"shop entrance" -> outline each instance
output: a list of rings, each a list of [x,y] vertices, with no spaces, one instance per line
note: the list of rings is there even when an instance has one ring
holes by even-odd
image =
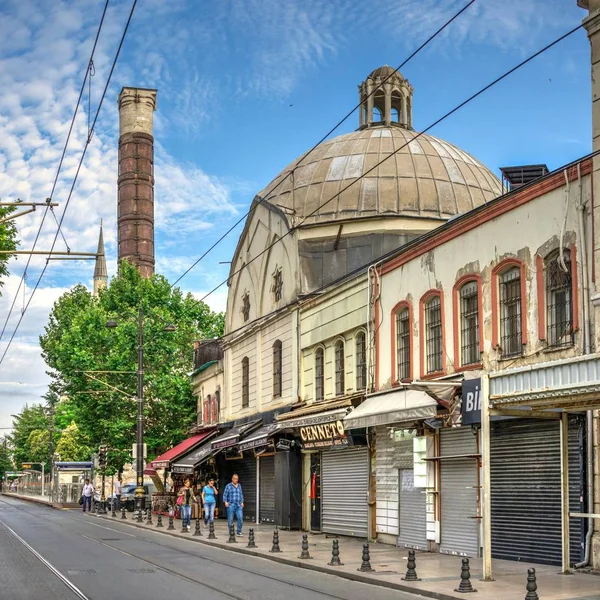
[[[311,510],[310,529],[313,531],[321,531],[321,452],[310,454],[310,470],[311,474],[309,486],[310,485]]]

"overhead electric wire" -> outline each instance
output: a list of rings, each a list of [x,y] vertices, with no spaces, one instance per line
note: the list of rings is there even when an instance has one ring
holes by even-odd
[[[314,215],[344,192],[399,152],[404,148],[484,93],[515,72],[583,27],[584,24],[580,24],[519,63],[470,96],[431,124],[422,131],[418,133],[408,142],[399,147],[351,182],[327,200],[319,205],[298,223],[292,227],[280,237],[255,256],[250,259],[241,267],[229,275],[230,276],[202,297],[198,302],[202,302],[224,285],[233,277],[238,274],[256,260],[270,251],[273,247],[299,228],[308,219]]]
[[[40,235],[49,209],[57,219],[50,205],[55,191],[71,136],[85,88],[86,83],[90,72],[90,68],[97,45],[100,36],[110,0],[106,0],[94,41],[89,60],[86,66],[86,70],[68,132],[52,187],[50,195],[47,200],[48,204],[44,213],[32,247],[32,252],[35,250]],[[2,340],[21,288],[26,278],[29,266],[33,257],[33,253],[28,258],[22,277],[14,296],[10,309],[0,334],[0,340]],[[63,239],[67,248],[69,247],[63,234]]]
[[[50,255],[54,250],[58,237],[61,232],[63,222],[70,203],[75,186],[85,157],[92,138],[95,127],[106,95],[127,33],[137,4],[137,0],[133,0],[129,15],[122,35],[101,97],[82,152],[80,159],[58,226],[49,254]],[[44,275],[48,267],[49,261],[47,259],[27,302],[8,343],[0,359],[0,365],[2,364],[35,294]]]
[[[455,20],[473,4],[477,0],[471,0],[448,20],[415,50],[395,69],[364,98],[367,99],[372,96],[392,77],[442,32]],[[299,159],[294,168],[285,175],[269,193],[272,193],[287,180],[306,158],[311,155],[320,144],[321,144],[345,122],[362,105],[362,101],[354,107],[339,121],[315,144]],[[182,275],[171,284],[172,288],[180,281],[194,268],[220,243],[266,199],[261,197],[257,202],[197,259]]]

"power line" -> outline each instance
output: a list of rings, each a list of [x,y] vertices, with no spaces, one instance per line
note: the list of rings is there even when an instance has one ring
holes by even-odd
[[[455,20],[473,4],[477,0],[471,0],[447,21],[425,41],[392,72],[365,97],[365,100],[372,96],[391,78],[413,58],[442,32]],[[287,180],[306,158],[312,154],[315,150],[321,144],[347,120],[362,104],[362,102],[352,108],[348,113],[299,159],[294,168],[287,173],[269,193],[272,193]],[[171,287],[175,286],[181,280],[196,266],[220,243],[266,199],[260,198],[257,202],[196,260],[180,277],[171,284]]]
[[[137,0],[133,0],[129,15],[121,38],[101,97],[98,106],[94,119],[89,130],[87,139],[66,201],[50,251],[52,254],[62,228],[63,222],[71,200],[72,196],[83,162],[92,139],[94,130],[105,98],[127,33],[137,4]],[[49,261],[47,258],[46,262],[25,307],[0,360],[1,365],[10,347],[44,275],[48,267]]]
[[[250,264],[271,250],[271,248],[302,226],[305,221],[314,215],[344,192],[403,149],[410,143],[420,137],[494,86],[527,64],[583,27],[582,23],[580,24],[519,63],[469,97],[439,118],[409,141],[388,155],[343,188],[308,214],[297,224],[292,227],[285,233],[262,251],[252,258],[236,271],[201,298],[198,302],[202,302]]]
[[[55,191],[66,153],[68,147],[78,111],[85,88],[86,82],[90,73],[90,68],[100,35],[110,0],[106,0],[95,38],[83,81],[80,90],[78,98],[63,149],[48,201],[48,205],[44,213],[37,233],[33,243],[32,252],[35,250],[40,235],[49,209],[51,210],[56,221],[56,216],[50,205]],[[13,311],[17,298],[26,278],[29,266],[34,254],[31,254],[28,259],[22,276],[1,332],[0,333],[0,340],[2,340],[8,323]],[[63,239],[68,249],[68,245],[63,234]]]

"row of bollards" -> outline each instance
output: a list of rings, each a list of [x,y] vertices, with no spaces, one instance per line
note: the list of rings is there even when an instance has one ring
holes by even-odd
[[[469,558],[462,558],[460,585],[453,591],[461,593],[474,593],[478,591],[472,587]],[[408,550],[407,569],[402,581],[413,582],[421,581],[417,574],[416,567],[416,554],[414,550]],[[536,572],[534,568],[529,568],[527,574],[526,595],[524,600],[538,600]],[[371,565],[369,544],[364,544],[362,551],[362,561],[358,571],[365,572],[375,572]],[[332,540],[332,554],[331,559],[328,563],[329,566],[343,566],[340,556],[339,540]],[[302,535],[301,553],[298,558],[304,560],[311,559],[307,534]],[[273,534],[272,546],[269,552],[274,553],[281,553],[279,531],[275,530]],[[247,548],[253,549],[257,548],[254,529],[250,527]],[[237,543],[234,525],[229,528],[229,537],[226,543]],[[195,527],[194,536],[202,537],[200,518],[197,517]],[[215,533],[214,522],[210,522],[208,539],[217,539]],[[167,530],[174,530],[174,519],[172,513],[169,517]],[[152,526],[152,510],[148,509],[146,515],[146,523]],[[156,528],[163,528],[162,514],[158,513],[157,518]],[[121,510],[121,519],[126,520],[126,510],[124,506]],[[137,520],[142,523],[142,512],[138,510]],[[112,516],[116,518],[116,509],[113,503]],[[182,532],[187,532],[187,528],[182,528]]]

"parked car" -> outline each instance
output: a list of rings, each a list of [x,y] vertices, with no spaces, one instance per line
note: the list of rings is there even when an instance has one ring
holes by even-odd
[[[126,510],[133,513],[135,502],[135,494],[136,484],[127,484],[122,486],[121,502],[121,506],[125,506]],[[157,491],[156,486],[152,483],[144,484],[145,502],[145,507],[150,507],[151,503],[151,495]]]

